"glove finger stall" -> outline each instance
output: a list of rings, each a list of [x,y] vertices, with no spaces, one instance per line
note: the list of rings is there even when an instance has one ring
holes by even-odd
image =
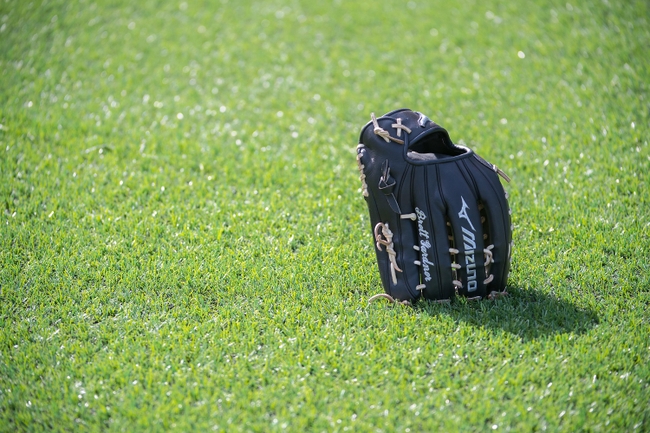
[[[417,232],[421,280],[422,284],[426,286],[423,293],[426,299],[447,300],[455,295],[452,271],[452,263],[446,221],[446,209],[440,194],[438,168],[436,164],[427,166],[414,166],[413,170],[412,185],[419,186],[411,192],[411,208],[414,213],[415,219],[412,223],[412,229]],[[426,190],[425,194],[419,193]]]

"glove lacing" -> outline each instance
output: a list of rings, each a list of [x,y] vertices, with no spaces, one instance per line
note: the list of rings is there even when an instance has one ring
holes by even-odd
[[[383,138],[386,142],[393,141],[399,144],[404,144],[403,140],[393,137],[385,130],[379,126],[377,119],[374,113],[371,113],[371,119],[374,127],[373,132],[377,135]],[[397,130],[397,135],[401,137],[401,130],[411,133],[410,129],[404,125],[401,124],[401,119],[397,119],[397,123],[390,125]]]
[[[390,125],[397,130],[397,136],[401,138],[401,132],[403,129],[406,133],[410,134],[412,132],[411,129],[406,126],[402,124],[402,122],[401,118],[397,118],[397,123]]]
[[[457,249],[450,246],[449,252],[452,257],[452,284],[453,284],[457,294],[458,294],[458,290],[463,288],[463,284],[458,277],[458,272],[462,267],[457,261],[457,256],[461,252]],[[494,275],[490,273],[492,263],[494,263],[494,259],[492,249],[494,249],[494,245],[492,244],[483,249],[485,274],[488,277],[482,282],[486,285],[490,283],[494,280]],[[447,224],[448,228],[449,240],[454,245],[454,237],[453,232],[451,229],[451,224],[448,220]],[[475,297],[468,297],[467,300],[478,300],[482,299],[480,295]],[[481,223],[485,225],[486,218],[482,216],[481,219]],[[488,297],[489,299],[493,299],[492,294],[497,292],[492,292]],[[483,209],[483,205],[479,205],[479,209]],[[487,239],[487,234],[484,234],[484,239]]]
[[[381,293],[374,295],[368,299],[368,303],[370,303],[377,299],[383,298],[388,300],[393,303],[398,303],[398,300],[395,299],[391,296],[385,293]],[[410,301],[406,300],[402,300],[404,301],[400,301],[400,303],[408,306],[412,305]]]
[[[393,234],[389,227],[388,223],[379,222],[375,227],[374,232],[376,241],[376,245],[379,250],[382,251],[382,245],[386,247],[386,251],[389,257],[391,268],[391,275],[393,283],[397,285],[397,280],[396,271],[403,272],[398,266],[396,262],[396,253],[393,247],[394,245],[392,240]],[[368,303],[380,298],[384,298],[394,303],[399,302],[387,293],[379,293],[368,299]],[[404,300],[399,303],[406,305],[412,305],[408,300]]]
[[[486,285],[493,281],[494,275],[490,273],[491,263],[494,263],[493,254],[491,250],[494,248],[494,245],[490,245],[483,250],[484,255],[485,259],[484,268],[485,266],[485,272],[488,277],[482,282]],[[452,256],[453,262],[451,266],[454,272],[454,279],[452,282],[454,286],[458,289],[462,288],[463,286],[461,281],[457,279],[457,271],[461,269],[461,265],[455,262],[455,256],[461,252],[457,249],[453,248],[449,248],[449,252]]]
[[[402,214],[400,215],[400,219],[409,219],[416,222],[417,216],[415,213],[410,213],[408,214]],[[417,291],[418,289],[422,294],[422,291],[426,288],[426,284],[420,284],[416,286]],[[421,266],[421,261],[415,259],[414,264],[418,266]],[[420,251],[420,247],[414,244],[413,249],[417,251]],[[398,123],[401,124],[401,119],[398,119]],[[393,125],[394,128],[397,125]],[[410,133],[410,130],[406,131]],[[399,134],[399,129],[398,131],[398,136]]]
[[[397,284],[397,280],[396,271],[403,272],[398,266],[396,260],[396,253],[394,249],[394,245],[392,240],[393,234],[389,227],[388,223],[379,222],[374,229],[377,249],[382,251],[382,245],[386,246],[386,251],[389,257],[391,273],[393,284]]]
[[[359,178],[362,183],[362,193],[365,198],[369,196],[368,190],[368,186],[366,182],[366,176],[364,172],[365,166],[361,161],[362,155],[364,151],[365,153],[365,148],[362,143],[357,146],[357,159],[359,174],[360,172]]]

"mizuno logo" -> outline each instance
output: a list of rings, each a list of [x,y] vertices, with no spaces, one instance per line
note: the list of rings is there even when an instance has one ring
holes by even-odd
[[[475,231],[475,229],[470,220],[467,214],[467,209],[469,209],[469,207],[466,203],[463,197],[461,196],[462,203],[462,207],[460,212],[458,214],[459,218],[466,219],[473,231]]]
[[[465,227],[461,226],[463,237],[463,241],[464,253],[467,276],[467,288],[468,292],[474,292],[477,288],[477,278],[475,258],[476,242],[476,238],[474,232],[476,231],[472,223],[467,214],[469,207],[461,195],[462,206],[460,211],[458,214],[459,218],[465,219],[473,231],[471,231]]]

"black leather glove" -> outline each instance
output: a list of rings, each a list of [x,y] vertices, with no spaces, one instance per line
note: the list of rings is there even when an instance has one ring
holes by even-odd
[[[494,165],[487,162],[467,147],[453,144],[446,130],[422,114],[406,109],[399,109],[376,119],[372,113],[372,120],[362,128],[357,153],[363,193],[367,202],[381,280],[387,296],[393,300],[411,302],[421,298],[446,302],[458,294],[473,300],[504,295],[509,272],[512,246],[512,232],[508,197],[498,178],[498,174],[509,182],[509,178]]]

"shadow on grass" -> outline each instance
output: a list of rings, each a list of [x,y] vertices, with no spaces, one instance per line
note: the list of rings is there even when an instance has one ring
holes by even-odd
[[[525,290],[508,287],[509,296],[493,301],[469,302],[463,299],[454,299],[451,304],[440,304],[428,302],[418,302],[413,308],[435,315],[447,314],[456,320],[466,322],[478,327],[492,328],[499,329],[515,335],[524,340],[529,340],[558,334],[574,332],[580,335],[599,323],[598,317],[595,312],[587,308],[579,307],[568,301],[559,299],[534,289]]]

